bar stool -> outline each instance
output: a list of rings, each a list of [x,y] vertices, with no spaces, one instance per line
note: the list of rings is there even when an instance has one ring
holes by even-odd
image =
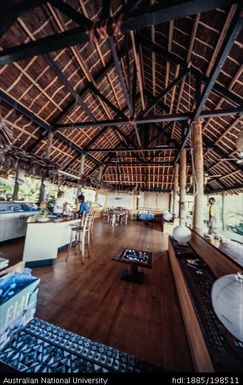
[[[92,211],[91,214],[92,218],[91,216],[90,231],[90,235],[91,243],[93,243],[93,231],[94,223],[95,215],[95,211]]]
[[[90,221],[90,217],[89,219],[88,215],[83,215],[80,222],[77,224],[71,226],[71,232],[70,241],[68,247],[67,255],[65,261],[67,262],[68,259],[70,254],[73,243],[75,243],[75,247],[80,246],[81,259],[83,264],[84,264],[85,241],[87,237],[88,250],[89,258],[90,256],[90,251],[89,247],[90,239],[90,235],[88,238],[88,228]],[[75,249],[75,253],[76,255],[76,251]]]

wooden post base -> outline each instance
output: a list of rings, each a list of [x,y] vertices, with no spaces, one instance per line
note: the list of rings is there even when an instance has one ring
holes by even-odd
[[[129,270],[125,270],[122,275],[121,279],[125,281],[134,283],[141,284],[144,282],[144,273],[138,271],[138,266],[133,264],[131,264],[130,267],[130,272]]]

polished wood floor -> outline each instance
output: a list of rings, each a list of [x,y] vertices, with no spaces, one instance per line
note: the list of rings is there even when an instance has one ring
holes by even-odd
[[[118,226],[113,228],[97,219],[95,224],[94,241],[91,250],[91,259],[85,259],[85,265],[81,264],[80,255],[73,253],[66,264],[65,260],[66,253],[63,249],[52,267],[44,267],[33,270],[33,274],[41,278],[38,302],[37,316],[52,323],[94,340],[114,347],[148,361],[161,365],[165,368],[174,371],[193,371],[192,364],[174,283],[167,255],[167,236],[162,233],[159,226],[153,228],[137,222],[131,222],[126,226]],[[145,281],[143,285],[126,282],[120,279],[122,273],[127,266],[111,259],[122,248],[135,248],[153,251],[153,269],[143,269],[145,276]],[[1,246],[1,251],[7,255],[18,259],[22,253],[23,241]]]

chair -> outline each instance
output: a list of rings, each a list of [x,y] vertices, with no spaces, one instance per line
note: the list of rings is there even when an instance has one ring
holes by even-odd
[[[85,217],[83,228],[81,231],[81,236],[80,249],[81,253],[82,263],[84,263],[85,244],[87,244],[88,254],[89,259],[91,257],[90,250],[90,246],[91,234],[93,218],[94,215],[92,213],[88,213]]]
[[[94,223],[95,215],[95,211],[92,211],[91,213],[92,219],[91,217],[90,230],[90,235],[91,243],[93,243],[93,231]]]
[[[74,241],[76,247],[78,246],[80,247],[81,259],[83,264],[84,264],[85,244],[87,244],[89,259],[90,257],[90,238],[91,230],[92,218],[92,214],[86,214],[88,215],[83,215],[79,223],[74,225],[71,227],[71,231],[70,242],[69,242],[67,255],[66,257],[66,263],[68,259],[70,254],[73,243]]]
[[[109,223],[109,210],[108,209],[104,209],[102,214],[102,218],[104,223]]]

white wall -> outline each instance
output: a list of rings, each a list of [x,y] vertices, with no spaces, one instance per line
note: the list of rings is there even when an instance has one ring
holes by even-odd
[[[143,192],[144,193],[140,193],[139,208],[146,209],[144,210],[149,209],[159,211],[161,212],[165,210],[169,210],[169,193]]]
[[[108,194],[107,205],[109,207],[125,207],[123,208],[133,209],[133,196],[132,194],[120,193],[110,193]]]

